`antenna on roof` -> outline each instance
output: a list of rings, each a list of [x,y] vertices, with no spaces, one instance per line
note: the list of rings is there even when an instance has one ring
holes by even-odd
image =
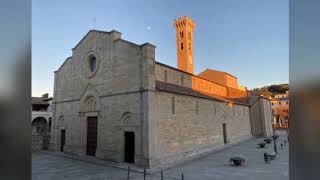
[[[96,17],[95,17],[92,19],[93,23],[93,28],[95,31],[96,21]]]

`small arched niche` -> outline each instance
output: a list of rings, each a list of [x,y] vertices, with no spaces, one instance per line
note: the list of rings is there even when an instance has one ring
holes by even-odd
[[[122,114],[120,118],[120,121],[122,125],[128,125],[130,122],[131,116],[132,118],[132,113],[130,112],[126,112],[122,113]]]
[[[90,98],[89,96],[85,102],[84,107],[83,111],[84,109],[84,112],[91,112],[96,111],[96,104],[97,106],[96,100],[94,96],[90,96]]]
[[[64,127],[64,116],[61,115],[58,119],[57,124],[57,128],[61,128],[60,129]]]

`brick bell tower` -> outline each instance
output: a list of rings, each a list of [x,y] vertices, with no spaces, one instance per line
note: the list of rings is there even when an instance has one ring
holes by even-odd
[[[184,17],[178,17],[180,18],[174,20],[174,26],[176,30],[176,34],[177,52],[177,59],[178,69],[193,74],[194,72],[194,66],[193,45],[193,32],[195,28],[195,24],[190,17],[186,16],[182,16]]]

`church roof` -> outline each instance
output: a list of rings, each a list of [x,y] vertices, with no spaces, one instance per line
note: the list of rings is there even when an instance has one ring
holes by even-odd
[[[37,97],[32,97],[31,100],[31,104],[34,105],[49,105],[48,99],[49,100],[53,99],[51,98]]]
[[[58,72],[66,63],[68,60],[72,59],[72,56],[71,56],[67,58],[66,58],[62,64],[57,71],[53,71],[55,72]]]
[[[247,99],[234,99],[223,97],[216,95],[207,95],[203,93],[201,93],[190,88],[178,85],[168,83],[159,81],[156,81],[156,89],[160,91],[163,91],[175,93],[179,94],[186,95],[203,98],[219,101],[223,102],[239,104],[240,105],[244,105],[248,106]]]
[[[82,41],[92,32],[104,33],[109,34],[115,32],[122,34],[118,31],[114,30],[113,30],[109,32],[107,31],[95,30],[92,30],[88,31],[86,35],[76,44],[74,48],[71,49],[73,50],[80,44],[81,44]]]
[[[212,72],[225,74],[228,75],[229,75],[237,79],[239,79],[237,77],[233,75],[226,72],[212,69],[207,68],[207,69],[198,74],[198,76],[201,76],[203,74]]]
[[[193,74],[185,71],[183,71],[179,69],[168,65],[160,62],[159,61],[155,61],[155,63],[169,68],[183,73],[196,77],[210,82],[221,86],[227,87],[226,85],[215,81],[213,81],[209,79],[205,78],[200,75]],[[236,78],[236,79],[238,78],[234,76],[225,72],[223,72],[231,76]],[[235,88],[229,87],[230,88],[234,89]],[[221,70],[220,72],[222,72]]]

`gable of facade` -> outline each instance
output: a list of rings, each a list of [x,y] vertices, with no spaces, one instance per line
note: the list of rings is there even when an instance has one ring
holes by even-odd
[[[92,30],[79,42],[72,52],[72,57],[67,60],[59,70],[55,72],[56,79],[55,86],[55,90],[57,93],[55,99],[58,102],[63,101],[80,99],[81,94],[89,82],[93,85],[102,96],[116,92],[137,91],[140,87],[140,76],[141,46],[120,39],[121,33],[114,31],[108,32],[94,31]],[[91,56],[95,57],[96,61],[96,66],[94,71],[91,71],[89,61]]]

